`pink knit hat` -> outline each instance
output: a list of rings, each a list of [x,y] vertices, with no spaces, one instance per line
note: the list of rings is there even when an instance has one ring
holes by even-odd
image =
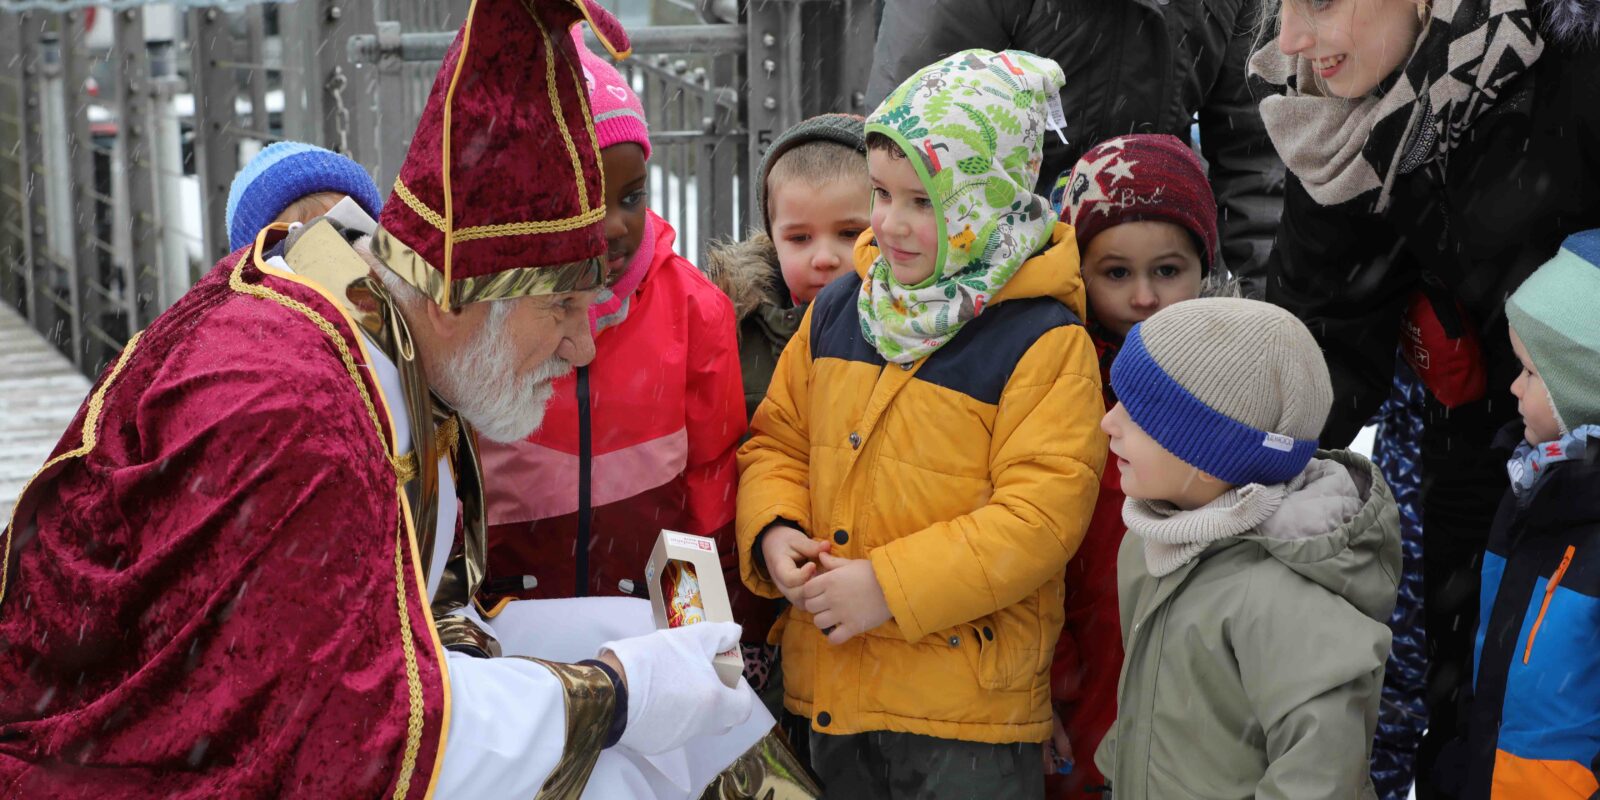
[[[588,88],[591,108],[599,144],[602,149],[624,142],[636,143],[643,149],[645,160],[649,159],[651,151],[647,125],[641,102],[626,80],[609,62],[591,52],[584,43],[581,26],[575,26],[573,32]]]

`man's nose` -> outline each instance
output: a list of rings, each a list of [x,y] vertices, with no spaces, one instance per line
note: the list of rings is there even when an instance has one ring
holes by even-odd
[[[595,357],[595,347],[587,312],[582,314],[568,314],[577,320],[568,320],[561,344],[557,350],[556,355],[569,362],[575,367],[587,366]]]

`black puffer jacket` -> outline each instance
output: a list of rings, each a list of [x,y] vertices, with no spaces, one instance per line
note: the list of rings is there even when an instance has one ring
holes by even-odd
[[[1470,322],[1479,328],[1488,372],[1488,390],[1497,425],[1517,412],[1508,388],[1519,368],[1508,342],[1502,302],[1533,270],[1555,254],[1566,235],[1600,226],[1600,51],[1555,38],[1532,68],[1502,90],[1502,100],[1482,115],[1448,157],[1441,181],[1433,169],[1420,169],[1398,178],[1391,206],[1381,218],[1353,205],[1319,207],[1291,174],[1287,184],[1282,223],[1268,268],[1267,298],[1305,320],[1324,349],[1333,379],[1335,403],[1322,440],[1329,447],[1348,443],[1389,394],[1405,301],[1425,280],[1445,288],[1464,304]],[[1486,447],[1495,430],[1482,431]]]
[[[1284,169],[1268,139],[1247,84],[1245,66],[1255,40],[1258,0],[887,0],[877,42],[867,100],[872,107],[918,69],[952,53],[971,48],[1024,50],[1056,60],[1067,78],[1062,95],[1069,145],[1048,134],[1039,188],[1047,196],[1059,173],[1071,169],[1083,152],[1103,140],[1127,133],[1167,133],[1188,141],[1190,125],[1198,112],[1201,144],[1218,204],[1223,263],[1244,280],[1244,290],[1253,297],[1259,293],[1261,274],[1279,217]]]

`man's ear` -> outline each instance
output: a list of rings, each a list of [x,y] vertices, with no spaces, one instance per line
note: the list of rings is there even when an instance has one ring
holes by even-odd
[[[428,329],[423,335],[430,341],[448,346],[455,338],[459,327],[460,315],[458,311],[447,311],[430,298],[418,304],[423,308],[423,323]]]
[[[442,344],[453,345],[465,340],[484,320],[488,312],[487,303],[480,303],[458,306],[450,310],[445,310],[436,302],[430,300],[422,304],[426,307],[425,316],[433,334],[430,338]]]

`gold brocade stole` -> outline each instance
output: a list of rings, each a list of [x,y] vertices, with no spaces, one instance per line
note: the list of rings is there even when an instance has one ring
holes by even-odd
[[[474,433],[469,425],[428,389],[405,318],[397,310],[391,296],[365,260],[346,242],[341,225],[322,217],[291,232],[282,257],[296,273],[318,283],[337,299],[364,335],[394,363],[400,375],[404,407],[413,428],[411,452],[400,458],[400,470],[411,512],[423,576],[429,575],[434,551],[440,500],[438,466],[441,455],[449,454],[453,467],[457,494],[461,502],[461,538],[452,544],[442,580],[431,601],[436,621],[472,602],[484,578],[486,559],[486,523],[482,481]]]

